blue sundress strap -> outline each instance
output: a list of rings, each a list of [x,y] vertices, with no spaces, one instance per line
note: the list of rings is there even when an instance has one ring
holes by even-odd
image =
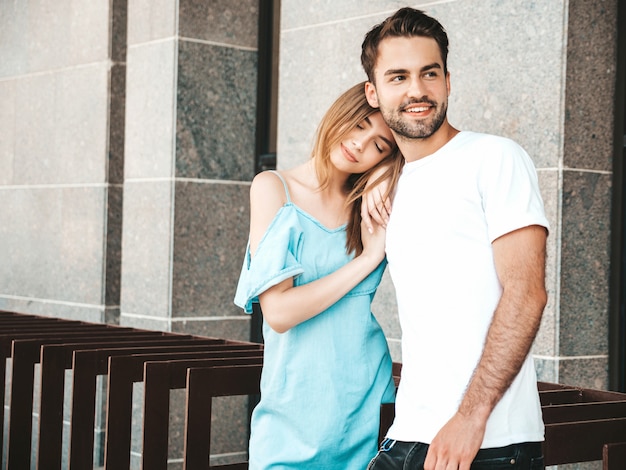
[[[287,199],[287,203],[291,203],[291,200],[289,190],[286,182],[284,178],[275,170],[269,170],[273,173],[282,181]]]

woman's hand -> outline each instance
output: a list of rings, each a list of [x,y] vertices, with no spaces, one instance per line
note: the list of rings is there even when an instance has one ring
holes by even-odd
[[[367,256],[372,258],[376,266],[385,258],[385,244],[386,232],[383,226],[382,226],[377,223],[372,223],[372,231],[367,226],[363,220],[361,223],[361,234],[363,246],[363,251],[361,256]]]
[[[370,187],[370,183],[378,178],[384,169],[383,170],[374,172],[370,178],[362,196],[361,209],[361,217],[367,229],[371,234],[374,230],[374,222],[385,229],[389,220],[389,216],[391,212],[391,201],[389,197],[385,197],[388,191],[389,185],[389,181],[385,179],[381,181],[373,187]]]

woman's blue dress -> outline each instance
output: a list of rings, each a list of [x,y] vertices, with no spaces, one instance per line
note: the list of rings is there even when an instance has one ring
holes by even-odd
[[[371,303],[387,262],[383,262],[378,268],[340,300],[323,312],[279,335],[264,322],[264,362],[261,381],[261,398],[252,415],[249,466],[250,470],[285,469],[364,470],[377,451],[380,405],[394,401],[395,390],[391,371],[392,363],[384,334],[371,311]],[[345,226],[330,230],[291,202],[285,181],[287,203],[279,210],[260,243],[253,259],[247,249],[234,302],[249,314],[258,295],[287,278],[294,277],[294,285],[302,285],[332,273],[352,259],[345,249],[346,235]]]

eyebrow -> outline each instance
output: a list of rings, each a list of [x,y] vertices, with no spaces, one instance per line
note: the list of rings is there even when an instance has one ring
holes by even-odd
[[[383,141],[387,143],[387,144],[392,150],[394,147],[394,143],[385,137],[381,135],[380,136],[380,137]]]
[[[379,135],[380,138],[388,145],[392,148],[394,147],[394,143],[382,135]],[[364,119],[365,122],[371,127],[372,127],[372,124],[370,119],[367,115]]]
[[[386,76],[391,75],[402,74],[406,74],[410,72],[406,69],[390,69],[386,71],[385,71],[384,75]],[[435,69],[442,69],[442,65],[436,62],[435,63],[429,64],[424,66],[420,68],[420,72],[424,72],[428,70]]]

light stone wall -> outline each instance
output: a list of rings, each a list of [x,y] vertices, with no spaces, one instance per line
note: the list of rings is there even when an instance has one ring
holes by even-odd
[[[249,183],[254,174],[258,2],[254,0],[116,0],[101,2],[0,0],[0,301],[0,309],[91,321],[236,339],[249,339],[250,320],[231,304],[247,236]],[[523,144],[536,164],[551,229],[547,279],[549,301],[534,351],[539,379],[596,388],[607,388],[609,244],[617,0],[441,0],[409,2],[439,18],[450,33],[451,121],[457,128],[502,134]],[[331,102],[348,86],[365,78],[359,62],[361,38],[372,26],[406,3],[394,0],[373,1],[282,0],[279,50],[278,167],[286,168],[308,159],[316,125]],[[222,455],[246,453],[246,403],[236,400],[221,405],[220,429],[212,450]],[[395,359],[401,361],[400,336],[392,283],[386,276],[373,306],[385,330]],[[180,452],[180,435],[172,432],[172,469]],[[133,447],[137,462],[141,446],[136,442]]]

